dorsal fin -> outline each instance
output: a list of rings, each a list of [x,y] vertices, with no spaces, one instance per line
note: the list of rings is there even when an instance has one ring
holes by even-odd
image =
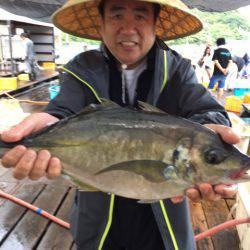
[[[102,106],[107,107],[120,107],[118,104],[108,99],[102,98],[101,99],[102,102],[101,103]]]
[[[73,116],[76,116],[82,114],[90,113],[95,111],[102,110],[104,108],[111,107],[109,108],[121,107],[118,104],[110,100],[103,98],[101,98],[101,100],[102,102],[97,104],[93,103],[83,108],[84,109],[75,115]]]
[[[147,112],[159,113],[163,114],[167,114],[167,113],[160,109],[147,103],[140,101],[138,101],[138,105],[139,109]]]

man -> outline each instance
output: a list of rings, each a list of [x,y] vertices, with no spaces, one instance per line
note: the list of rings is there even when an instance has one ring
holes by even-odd
[[[218,89],[217,100],[220,101],[223,95],[225,84],[226,78],[230,67],[232,63],[232,59],[231,54],[228,49],[225,48],[225,38],[218,38],[216,42],[216,43],[218,47],[214,52],[213,58],[212,59],[214,63],[214,69],[213,74],[210,80],[210,82],[208,88],[211,92],[214,87],[215,83],[219,82],[218,83]]]
[[[26,66],[26,73],[30,74],[29,75],[31,80],[35,80],[36,76],[35,67],[35,59],[34,44],[33,42],[29,37],[27,33],[22,33],[20,36],[23,41],[25,53],[25,57],[24,59]]]
[[[145,101],[162,109],[171,114],[179,115],[203,124],[219,133],[224,140],[229,143],[236,143],[239,139],[228,126],[230,123],[224,110],[197,81],[195,74],[189,61],[184,59],[174,51],[168,48],[155,34],[165,39],[174,38],[196,32],[201,28],[201,23],[193,16],[182,10],[183,5],[177,1],[173,1],[175,8],[171,5],[160,5],[147,2],[127,0],[109,0],[101,1],[97,10],[96,2],[84,0],[80,1],[70,1],[54,15],[54,23],[63,30],[72,34],[97,39],[103,40],[101,51],[91,51],[80,54],[66,65],[59,95],[51,102],[44,113],[33,114],[16,127],[1,135],[5,141],[15,141],[51,123],[80,111],[87,104],[101,102],[101,98],[108,98],[123,106],[136,105],[136,101]],[[182,196],[150,204],[140,204],[135,200],[117,197],[112,194],[107,194],[89,191],[77,191],[71,215],[71,229],[78,249],[90,250],[103,249],[107,250],[138,249],[148,250],[175,249],[190,250],[195,249],[195,245],[192,228],[190,221],[187,202]],[[60,160],[52,156],[45,149],[37,153],[22,146],[18,146],[7,153],[1,160],[6,167],[14,166],[13,174],[16,178],[21,179],[27,176],[35,181],[46,173],[49,179],[59,175],[61,170]],[[234,190],[230,189],[224,184],[213,186],[205,183],[196,188],[187,189],[187,196],[194,201],[198,201],[202,198],[209,200],[215,200],[222,196],[229,197],[235,194]],[[171,15],[175,15],[176,26],[169,25],[165,32],[156,23],[166,26],[168,22],[172,19]],[[181,22],[185,25],[188,19],[191,26],[183,28]],[[80,15],[75,15],[78,10]]]

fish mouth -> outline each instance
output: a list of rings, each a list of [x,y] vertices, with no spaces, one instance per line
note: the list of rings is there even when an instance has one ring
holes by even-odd
[[[232,180],[240,180],[238,179],[245,180],[250,180],[250,169],[248,168],[243,168],[243,169],[239,171],[231,172],[230,175],[229,175]]]

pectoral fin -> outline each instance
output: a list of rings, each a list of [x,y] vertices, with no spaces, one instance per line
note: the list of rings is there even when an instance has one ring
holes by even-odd
[[[164,174],[165,169],[169,166],[163,162],[159,161],[147,160],[136,160],[134,161],[122,162],[111,166],[96,173],[95,175],[98,175],[106,173],[113,171],[123,171],[132,172],[138,175],[142,176],[147,180],[151,182],[157,183],[161,182],[166,181]]]

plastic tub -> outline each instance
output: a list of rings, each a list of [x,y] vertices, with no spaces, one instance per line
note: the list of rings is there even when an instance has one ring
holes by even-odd
[[[58,94],[60,90],[60,86],[57,85],[49,87],[50,98],[51,100],[55,98]]]
[[[237,96],[244,96],[245,94],[250,92],[250,88],[235,88],[234,91],[234,95]]]
[[[56,70],[56,64],[53,62],[44,62],[42,65],[43,68],[47,70]]]
[[[17,77],[0,77],[0,90],[13,90],[17,89]]]
[[[19,74],[18,76],[18,80],[21,81],[30,81],[30,79],[29,74]]]
[[[225,108],[228,112],[229,111],[240,113],[242,110],[243,99],[239,97],[233,96],[229,96],[225,98]]]

